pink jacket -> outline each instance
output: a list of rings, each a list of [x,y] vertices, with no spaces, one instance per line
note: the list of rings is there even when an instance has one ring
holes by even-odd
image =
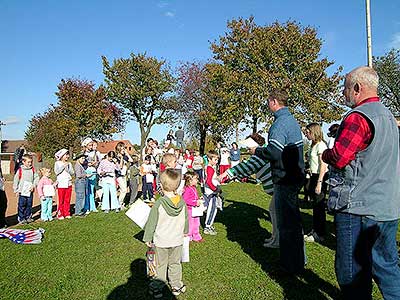
[[[39,197],[43,197],[44,195],[43,190],[43,186],[46,185],[52,185],[53,183],[53,182],[50,178],[46,177],[42,177],[39,181],[38,185],[37,186],[37,190]]]
[[[191,211],[191,210],[193,206],[197,206],[197,202],[199,199],[196,187],[192,186],[185,186],[182,196],[187,205],[189,211]],[[190,213],[189,215],[191,215]]]

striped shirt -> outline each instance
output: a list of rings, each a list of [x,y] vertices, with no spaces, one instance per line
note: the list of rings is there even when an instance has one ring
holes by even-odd
[[[251,175],[256,173],[256,178],[261,181],[261,183],[265,192],[270,195],[273,193],[273,186],[271,170],[270,164],[268,160],[264,160],[254,155],[247,160],[243,161],[237,165],[229,169],[228,169],[227,173],[230,178],[237,177],[240,179]]]

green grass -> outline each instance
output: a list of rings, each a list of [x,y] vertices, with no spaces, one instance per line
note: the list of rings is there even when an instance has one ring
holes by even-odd
[[[35,227],[41,227],[46,230],[45,238],[40,245],[16,245],[7,240],[0,240],[0,265],[3,269],[0,273],[0,299],[108,299],[112,300],[129,299],[150,299],[147,294],[148,281],[145,276],[145,255],[146,247],[141,241],[142,231],[122,213],[93,213],[85,218],[76,218],[48,223],[33,223]],[[308,263],[305,273],[298,277],[287,277],[279,271],[279,251],[275,249],[266,249],[262,247],[263,240],[270,235],[271,226],[268,215],[269,197],[262,192],[260,187],[249,184],[233,183],[224,187],[226,201],[224,211],[218,213],[215,226],[218,232],[218,236],[203,236],[207,242],[199,244],[191,244],[191,262],[183,264],[184,281],[189,290],[178,299],[208,299],[212,300],[225,299],[338,299],[338,291],[334,270],[334,236],[330,235],[324,244],[307,244]],[[311,215],[309,210],[301,210],[306,230],[311,228]],[[328,217],[328,231],[333,232],[332,218]],[[375,286],[373,299],[381,299],[379,292]]]

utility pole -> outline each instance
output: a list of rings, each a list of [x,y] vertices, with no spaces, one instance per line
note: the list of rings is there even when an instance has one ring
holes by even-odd
[[[0,121],[0,153],[2,153],[2,140],[3,142],[2,135],[2,126],[5,126],[6,124],[4,122]]]
[[[368,66],[371,67],[372,67],[372,50],[371,31],[371,27],[370,8],[370,0],[366,0],[366,22],[367,40],[367,48]]]

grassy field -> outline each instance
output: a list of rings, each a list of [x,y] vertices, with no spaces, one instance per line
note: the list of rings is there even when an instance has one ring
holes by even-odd
[[[46,230],[45,238],[40,245],[16,245],[7,240],[0,240],[0,299],[108,299],[112,300],[129,299],[150,299],[147,293],[148,280],[145,275],[145,255],[146,247],[141,241],[142,231],[122,213],[103,214],[99,212],[86,217],[47,223],[33,223],[34,228],[41,227]],[[329,236],[324,244],[307,244],[308,265],[304,274],[298,277],[289,277],[279,271],[279,251],[275,249],[266,249],[262,247],[263,240],[270,235],[271,226],[269,219],[268,208],[270,197],[265,195],[259,186],[248,184],[233,183],[223,187],[226,201],[224,211],[218,213],[215,226],[218,232],[218,236],[205,236],[205,243],[191,244],[191,261],[183,265],[184,281],[189,290],[177,299],[293,299],[338,299],[338,291],[334,270],[334,230],[331,216],[328,222]],[[309,210],[302,210],[305,231],[310,229],[311,215]],[[373,299],[381,299],[379,292],[375,286]]]

